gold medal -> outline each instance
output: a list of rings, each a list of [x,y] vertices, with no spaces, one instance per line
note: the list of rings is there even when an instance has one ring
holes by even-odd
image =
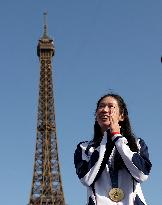
[[[121,201],[124,197],[124,193],[122,189],[118,188],[112,188],[109,192],[108,194],[110,199],[115,202],[117,202]]]

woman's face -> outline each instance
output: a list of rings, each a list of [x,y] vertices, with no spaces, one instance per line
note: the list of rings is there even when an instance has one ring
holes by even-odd
[[[116,99],[110,96],[108,97],[103,98],[99,104],[98,108],[97,109],[96,115],[96,119],[101,128],[102,131],[106,131],[110,126],[110,116],[113,116],[114,120],[115,118],[116,123],[117,123],[122,120],[123,120],[121,115],[120,113],[120,109],[118,103]]]

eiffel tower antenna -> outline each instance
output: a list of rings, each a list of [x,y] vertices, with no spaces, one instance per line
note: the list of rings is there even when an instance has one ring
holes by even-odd
[[[38,112],[37,118],[36,141],[35,154],[33,174],[32,184],[30,196],[29,203],[28,205],[65,205],[64,193],[63,192],[60,168],[58,150],[58,145],[56,129],[55,112],[52,76],[52,58],[55,54],[55,50],[53,40],[48,37],[47,32],[47,13],[44,13],[44,31],[43,36],[39,40],[37,48],[37,54],[39,58],[40,66],[40,78],[39,89]]]
[[[43,13],[44,17],[44,32],[43,36],[45,37],[49,36],[47,34],[47,12],[45,12]]]

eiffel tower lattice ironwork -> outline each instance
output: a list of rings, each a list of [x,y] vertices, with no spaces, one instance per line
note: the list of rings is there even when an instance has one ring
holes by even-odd
[[[57,139],[55,118],[54,99],[53,91],[52,74],[52,66],[51,62],[55,52],[55,50],[52,39],[48,37],[47,32],[46,13],[44,13],[44,34],[40,39],[38,43],[37,50],[37,54],[39,58],[40,64],[40,74],[39,97],[38,108],[37,127],[36,146],[35,151],[35,155],[33,176],[31,192],[29,201],[29,205],[65,205],[64,195],[63,192],[59,161]]]

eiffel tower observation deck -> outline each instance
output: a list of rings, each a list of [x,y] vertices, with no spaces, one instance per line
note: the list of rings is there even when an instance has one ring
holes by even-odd
[[[48,36],[47,31],[47,23],[46,19],[47,17],[47,13],[44,13],[44,31],[43,35],[39,40],[37,48],[37,54],[39,58],[40,66],[40,75],[39,92],[38,109],[37,122],[36,137],[35,156],[34,163],[32,184],[29,202],[28,205],[65,205],[65,202],[63,190],[61,177],[59,159],[58,150],[58,146],[56,128],[55,114],[54,97],[53,91],[52,70],[52,58],[55,54],[55,50],[53,40]]]

